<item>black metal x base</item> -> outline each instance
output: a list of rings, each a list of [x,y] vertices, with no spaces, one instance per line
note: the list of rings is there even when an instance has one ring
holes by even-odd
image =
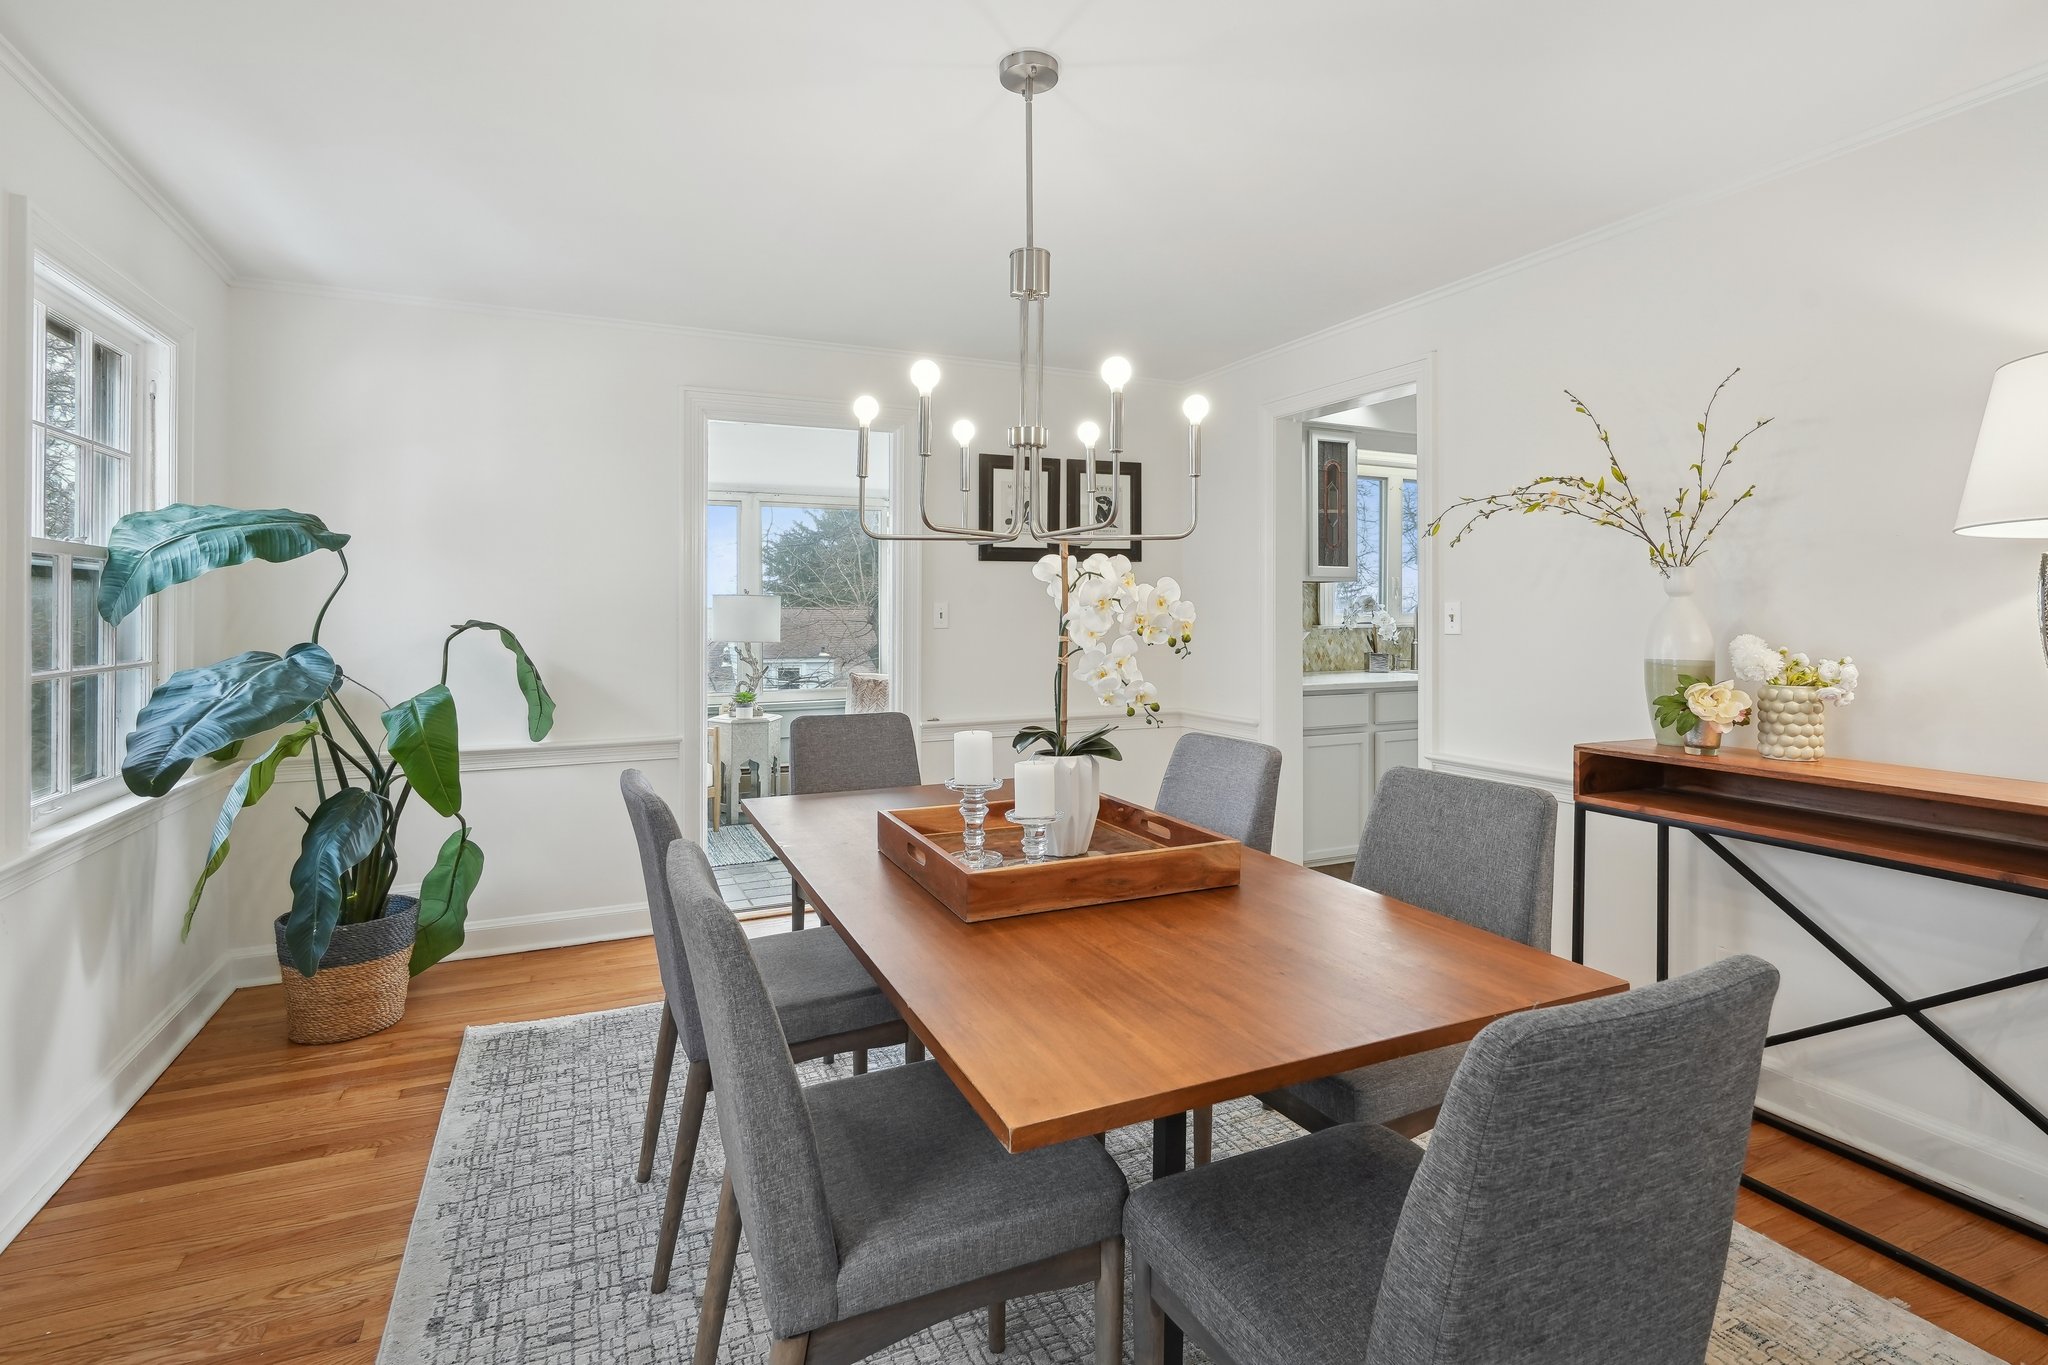
[[[1723,833],[1656,816],[1603,812],[1654,824],[1656,831],[1656,977],[1666,979],[1669,966],[1670,829],[1684,828],[1882,998],[1885,1006],[1768,1036],[1766,1048],[1894,1018],[1907,1018],[2044,1134],[2048,1134],[2048,1115],[1931,1017],[1928,1010],[2048,980],[2048,965],[1919,998],[1908,998],[1726,846]],[[2048,1314],[2015,1301],[1745,1173],[1742,1186],[1954,1290],[2048,1334]],[[2048,1243],[2047,1228],[1810,1129],[1759,1109],[1757,1120],[2023,1234]],[[1573,960],[1584,961],[1586,806],[1574,809]],[[1754,841],[1829,857],[1831,851],[1772,839]],[[2040,895],[2024,888],[1961,877],[1948,878],[2021,894]],[[1885,865],[1918,875],[1945,877],[1940,871],[1901,863]]]

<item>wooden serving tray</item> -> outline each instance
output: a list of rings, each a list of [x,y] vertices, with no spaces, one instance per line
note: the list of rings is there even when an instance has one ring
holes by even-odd
[[[963,921],[972,922],[1236,885],[1240,880],[1242,845],[1210,830],[1104,795],[1088,854],[1034,864],[1022,861],[1022,829],[1005,819],[1012,800],[991,800],[986,825],[986,847],[1005,856],[1003,866],[972,870],[959,863],[964,823],[957,804],[878,811],[878,847],[884,855]]]

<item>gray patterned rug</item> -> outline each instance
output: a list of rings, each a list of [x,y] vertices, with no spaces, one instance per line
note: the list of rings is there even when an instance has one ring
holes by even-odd
[[[708,860],[714,868],[775,861],[775,855],[751,824],[729,824],[717,829],[705,831],[704,846]]]
[[[597,1014],[468,1030],[458,1059],[381,1346],[379,1365],[669,1365],[689,1358],[722,1165],[716,1122],[707,1114],[668,1294],[646,1292],[674,1123],[665,1123],[656,1179],[643,1187],[632,1179],[658,1020],[656,1005]],[[1993,1358],[1888,1302],[1738,1225],[1708,1361],[1721,1365],[1982,1365]],[[1091,1293],[1080,1289],[1013,1302],[1005,1355],[987,1353],[979,1314],[931,1330],[873,1358],[885,1365],[1048,1365],[1092,1359]],[[719,1359],[734,1365],[761,1365],[767,1349],[749,1252],[743,1243]],[[1250,1100],[1218,1108],[1214,1141],[1218,1157],[1284,1140],[1298,1130]],[[1133,1127],[1110,1134],[1109,1147],[1136,1185],[1150,1171],[1149,1128]],[[807,1082],[846,1072],[844,1057],[833,1070],[818,1061],[804,1066]]]

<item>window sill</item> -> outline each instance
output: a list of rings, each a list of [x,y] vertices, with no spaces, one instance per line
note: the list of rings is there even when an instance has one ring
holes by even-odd
[[[148,798],[126,793],[31,830],[26,852],[0,868],[0,899],[4,899],[45,878],[119,842],[208,794],[217,794],[231,782],[240,764],[214,766],[204,773],[190,774],[162,798]]]

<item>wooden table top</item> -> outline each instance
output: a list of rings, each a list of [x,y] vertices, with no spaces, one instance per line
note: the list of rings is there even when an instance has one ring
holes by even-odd
[[[1624,991],[1619,979],[1247,848],[1240,886],[969,924],[961,921],[877,851],[876,811],[953,800],[942,786],[751,799],[745,808],[822,916],[828,917],[999,1139],[1012,1151],[1026,1150],[1470,1039],[1489,1021],[1514,1012]]]

